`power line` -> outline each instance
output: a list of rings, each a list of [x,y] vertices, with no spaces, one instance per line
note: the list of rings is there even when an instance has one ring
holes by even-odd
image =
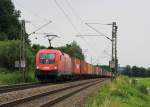
[[[51,23],[53,21],[49,21],[49,22],[43,25],[34,31],[29,34],[29,37],[32,33],[33,34],[45,27]]]
[[[68,15],[66,14],[65,10],[61,7],[57,1],[58,0],[54,0],[55,2],[55,3],[63,13],[68,20],[75,30],[76,32],[80,34],[80,33],[75,26]],[[70,4],[68,0],[66,0],[67,5],[70,7],[73,13],[75,12],[76,13]],[[80,22],[83,22],[84,23],[80,17],[76,14],[74,15],[82,21]],[[84,42],[85,40],[87,44],[90,44],[88,43],[87,42],[84,38]]]
[[[105,35],[101,32],[95,28],[89,25],[89,23],[85,23],[87,26],[95,31],[101,35],[98,36],[103,36],[110,40],[111,41],[113,40],[111,39],[107,36]]]
[[[64,9],[61,7],[57,1],[58,0],[54,0],[56,5],[58,6],[58,7],[63,13],[72,26],[76,32],[80,34],[80,33],[73,23],[70,18],[66,13]],[[68,3],[70,2],[67,2],[70,7],[72,6]],[[85,40],[88,45],[90,43],[87,43],[87,42],[84,38],[84,42]],[[74,9],[72,8],[71,8],[72,10]],[[92,47],[92,49],[93,49],[93,48]]]
[[[35,33],[33,34],[45,35],[52,35],[52,33],[46,33],[42,31],[42,33]],[[30,22],[30,24],[36,28],[40,28],[34,24]],[[62,41],[59,41],[60,44],[63,45]],[[59,36],[56,37],[61,38]],[[37,36],[36,39],[38,39]]]
[[[73,13],[75,13],[74,16],[75,14],[76,18],[79,18],[82,23],[83,21],[81,19],[76,13],[70,4],[68,0],[65,0],[68,6],[69,6]],[[103,36],[110,40],[112,40],[110,38],[106,36],[102,33],[98,31],[98,30],[93,28],[89,25],[87,23],[87,26],[91,28],[97,32],[98,33],[103,34],[100,36]],[[64,15],[68,18],[71,19],[69,17],[61,7],[59,5],[59,9],[60,7],[62,12],[63,10]],[[89,43],[83,38],[83,39],[89,46]],[[55,0],[56,3],[58,2]],[[59,4],[57,4],[57,5],[58,5]],[[93,48],[92,47],[92,49],[93,49]]]
[[[54,0],[55,2],[55,3],[63,13],[67,19],[71,24],[75,30],[79,33],[79,32],[74,25],[70,18],[66,13],[64,9],[61,7],[57,1],[58,0]],[[85,23],[83,21],[77,14],[70,4],[68,0],[65,0],[68,6],[69,8],[70,6],[70,8],[76,17],[77,18],[82,22],[80,23]],[[89,47],[89,43],[84,39],[86,38],[82,38],[86,43]],[[91,48],[93,51],[93,47]],[[96,53],[97,51],[94,50]],[[103,36],[105,36],[104,33]]]
[[[67,5],[69,5],[67,6],[71,8],[70,9],[76,18],[79,19],[79,20],[81,23],[82,24],[85,26],[85,23],[80,16],[72,6],[70,2],[68,1],[70,0],[65,0]],[[88,29],[85,30],[90,31]],[[86,27],[87,27],[87,26],[86,25]]]
[[[89,24],[93,24],[104,25],[113,25],[111,24],[100,23],[87,23]]]
[[[31,22],[30,23],[31,25],[36,28],[40,28],[39,27]],[[43,31],[42,30],[42,32],[43,32]]]
[[[85,24],[84,23],[84,22],[81,18],[77,13],[73,7],[71,5],[69,1],[70,0],[65,0],[67,5],[68,5],[68,8],[69,6],[71,10],[75,17],[81,21],[81,23]],[[84,39],[86,38],[82,38],[88,45],[89,43]]]
[[[97,52],[97,49],[95,48],[95,46],[92,47],[91,45],[89,45],[90,43],[84,37],[81,37],[84,42],[90,47],[90,49],[92,49],[94,52]],[[94,47],[94,48],[93,48]]]
[[[29,13],[37,17],[38,17],[46,22],[49,21],[49,20],[43,17],[42,17],[36,13],[32,11],[33,10],[26,8],[28,7],[25,7],[22,5],[16,0],[13,1],[15,1],[15,5],[16,4],[20,7],[22,8]]]
[[[65,0],[68,6],[69,8],[70,6],[70,10],[71,9],[73,14],[74,14],[76,18],[80,20],[82,24],[83,23],[84,25],[84,22],[81,18],[77,13],[73,7],[71,5],[69,1],[70,0]],[[81,38],[86,42],[87,45],[91,47],[88,42],[85,38]],[[93,50],[96,52],[98,51]],[[92,48],[91,48],[92,50],[94,49]]]
[[[76,17],[78,19],[84,24],[84,22],[81,18],[77,13],[73,7],[71,5],[69,1],[70,0],[65,0],[68,6],[69,7],[71,7],[69,8],[73,11],[72,12]]]
[[[79,32],[75,26],[70,18],[66,13],[65,11],[57,1],[58,0],[54,0],[54,1],[57,6],[62,12],[66,18],[72,26],[75,31],[79,33]]]
[[[71,5],[69,1],[70,0],[65,0],[68,6],[69,8],[70,6],[70,8],[77,19],[79,19],[81,22],[82,23],[84,24],[84,22],[81,18],[77,13],[73,7]],[[85,41],[83,42],[87,42],[85,43],[90,47],[91,47],[92,50],[96,52],[98,51],[94,49],[92,49],[94,48],[90,46],[88,42],[85,38],[81,38]]]
[[[91,45],[89,45],[90,44],[82,35],[80,38],[82,38],[82,40],[88,45],[88,47],[90,47],[91,50],[93,50],[96,54],[98,52],[97,49],[95,48],[95,46],[92,47]],[[101,54],[102,52],[100,52],[100,54],[96,57],[97,60],[95,61],[95,64],[96,62],[99,62],[99,57],[101,57],[101,60],[105,58],[102,56],[102,54]],[[90,53],[91,57],[93,53],[91,53],[91,51],[89,51]],[[98,64],[98,63],[97,63]],[[99,64],[100,64],[100,63]]]

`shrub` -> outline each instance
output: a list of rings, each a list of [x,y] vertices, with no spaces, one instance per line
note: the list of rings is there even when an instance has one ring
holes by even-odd
[[[139,91],[145,94],[148,94],[148,91],[146,86],[144,85],[139,85],[137,88]]]
[[[15,68],[15,61],[18,60],[19,60],[20,56],[20,41],[18,40],[8,40],[6,41],[0,41],[0,67],[2,67],[12,70],[16,69]],[[27,45],[26,52],[26,56],[27,64],[28,66],[33,65],[33,57],[34,59],[32,52],[31,53],[31,48],[28,46]]]

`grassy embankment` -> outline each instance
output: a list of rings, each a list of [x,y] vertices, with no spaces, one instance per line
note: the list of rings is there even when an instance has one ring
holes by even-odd
[[[13,84],[22,83],[23,81],[23,77],[21,72],[17,71],[10,72],[9,70],[2,68],[0,68],[0,85],[3,84]],[[33,82],[37,81],[34,75],[34,72],[29,71],[31,72],[28,73],[28,76],[26,78],[26,82]]]
[[[133,82],[130,82],[130,78],[122,76],[121,76],[111,82],[110,81],[103,86],[97,93],[96,96],[90,97],[87,101],[85,105],[85,107],[150,107],[150,95],[148,93],[147,87],[150,87],[150,78],[148,79],[145,78],[141,79],[142,78],[138,79],[136,77],[137,81],[133,81],[135,80],[133,79],[132,78]]]
[[[150,88],[150,78],[135,78],[138,82],[140,84]]]

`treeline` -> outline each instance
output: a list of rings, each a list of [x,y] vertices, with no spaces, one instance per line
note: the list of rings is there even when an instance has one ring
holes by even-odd
[[[131,67],[132,66],[127,65],[121,73],[125,75],[136,77],[150,77],[150,68],[139,67],[135,66]]]
[[[19,10],[16,10],[11,0],[0,0],[0,72],[2,71],[1,68],[5,68],[12,72],[12,71],[16,70],[15,65],[15,61],[19,61],[20,59],[20,45],[21,43],[20,38],[21,28],[21,24],[19,20],[20,15],[21,15]],[[39,44],[35,44],[31,46],[28,37],[27,32],[26,34],[26,48],[25,50],[26,64],[28,68],[34,68],[35,64],[35,56],[38,50],[43,49],[48,49],[48,47],[37,45]],[[83,60],[84,60],[84,55],[81,48],[80,47],[74,40],[71,44],[68,44],[64,46],[55,48],[53,49],[58,49],[68,54],[73,57],[79,58]]]
[[[112,71],[110,67],[107,65],[97,65],[99,66],[103,69],[110,72]]]
[[[15,39],[15,40],[20,38],[19,34],[20,36],[21,26],[21,25],[19,21],[20,13],[20,11],[16,10],[15,9],[13,3],[12,4],[11,0],[0,0],[0,40],[10,40]]]
[[[21,24],[19,20],[20,15],[21,15],[19,10],[16,10],[11,0],[0,0],[0,73],[2,70],[1,68],[4,68],[9,69],[5,71],[12,71],[19,70],[15,68],[15,61],[19,61],[20,59],[20,48],[21,40],[20,42],[21,28]],[[35,44],[31,46],[30,41],[28,38],[27,32],[25,37],[26,43],[25,55],[26,59],[26,64],[28,69],[33,69],[35,66],[35,57],[38,50],[43,49],[49,49],[49,47],[41,46],[37,44]],[[85,57],[80,46],[74,41],[73,42],[64,46],[58,47],[53,47],[53,49],[58,49],[65,53],[69,54],[72,57],[78,58],[84,61]],[[109,67],[107,66],[103,66],[101,67],[107,70],[110,71]]]
[[[34,54],[36,54],[38,50],[43,49],[55,49],[60,50],[60,51],[68,54],[72,57],[78,58],[82,60],[86,59],[85,58],[84,53],[83,54],[81,47],[77,44],[78,43],[74,41],[69,44],[64,45],[66,46],[56,47],[50,47],[52,48],[48,47],[42,46],[35,44],[32,46],[32,50]]]
[[[6,40],[4,41],[0,41],[0,68],[6,68],[11,70],[15,70],[15,61],[20,60],[20,41],[18,40]],[[25,53],[26,59],[26,63],[27,67],[31,67],[33,68],[35,64],[35,58],[37,51],[39,51],[41,49],[48,49],[47,47],[34,44],[33,46],[29,46],[29,44],[26,48]],[[68,53],[70,56],[79,58],[84,60],[84,54],[82,53],[82,49],[78,46],[76,42],[75,41],[70,44],[67,44],[66,46],[54,48],[54,49],[58,49],[62,51],[63,52]],[[69,45],[69,49],[68,47]]]
[[[82,50],[78,44],[74,41],[70,44],[65,44],[67,45],[59,47],[55,48],[58,49],[65,53],[69,54],[71,57],[80,58],[78,59],[84,60],[85,58],[84,54],[83,54]]]

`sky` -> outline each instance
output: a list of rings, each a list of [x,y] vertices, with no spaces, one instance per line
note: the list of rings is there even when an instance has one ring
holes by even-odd
[[[11,0],[14,4],[16,9],[21,11],[21,16],[20,20],[25,19],[26,21],[26,30],[28,34],[32,32],[41,26],[51,21],[51,23],[36,33],[46,33],[55,34],[61,37],[59,38],[55,38],[52,42],[53,47],[63,46],[66,44],[70,43],[75,40],[81,47],[86,57],[86,61],[95,64],[107,64],[111,58],[111,42],[104,37],[78,37],[75,35],[98,35],[98,33],[89,28],[85,23],[103,23],[101,24],[92,25],[93,27],[107,36],[111,38],[111,26],[105,25],[101,25],[104,24],[109,24],[115,21],[117,23],[118,29],[117,35],[118,37],[117,47],[118,51],[118,58],[120,66],[131,65],[131,66],[136,65],[138,66],[149,67],[150,53],[150,48],[149,50],[150,42],[150,32],[149,28],[150,24],[150,14],[149,12],[150,8],[149,3],[150,5],[150,0]],[[46,46],[50,46],[49,45],[48,41],[44,34],[33,34],[29,37],[32,44],[38,44]]]

